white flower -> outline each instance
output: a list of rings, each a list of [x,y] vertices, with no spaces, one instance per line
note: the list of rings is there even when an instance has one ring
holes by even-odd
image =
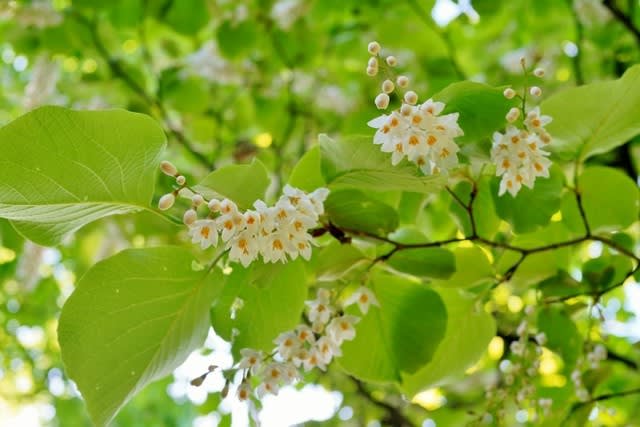
[[[251,393],[251,388],[250,384],[246,381],[244,381],[238,388],[237,392],[237,396],[240,401],[244,401],[246,400],[250,397]]]
[[[323,336],[316,342],[315,347],[320,358],[320,361],[324,364],[329,364],[334,356],[342,356],[341,350],[338,344],[333,341],[329,336]]]
[[[218,242],[218,234],[216,221],[210,220],[198,220],[194,222],[189,231],[189,235],[192,239],[192,243],[196,244],[200,244],[201,248],[205,249],[211,246],[216,246]]]
[[[354,325],[359,321],[358,317],[350,315],[344,315],[333,319],[332,319],[327,328],[327,334],[332,338],[335,343],[339,345],[346,340],[353,340],[355,337],[355,330]]]
[[[216,220],[221,231],[222,231],[221,236],[223,241],[226,242],[230,240],[237,233],[243,229],[245,225],[245,218],[238,210],[237,206],[231,201],[225,198],[220,205],[220,212],[222,213]]]
[[[545,130],[541,127],[541,123],[548,123],[551,119],[546,116],[539,117],[539,110],[536,109],[527,115],[526,124],[528,120],[532,131],[521,130],[511,125],[507,126],[505,133],[495,132],[493,136],[493,144],[491,152],[491,158],[496,167],[496,176],[502,176],[499,192],[499,196],[508,191],[514,198],[523,186],[533,188],[536,177],[548,177],[551,161],[546,157],[550,154],[543,149],[545,142],[542,138],[550,140]]]
[[[550,116],[542,115],[540,113],[540,107],[536,107],[528,112],[526,117],[524,123],[528,130],[532,132],[539,132],[543,131],[545,126],[553,120]]]
[[[286,255],[294,250],[289,240],[288,233],[279,230],[275,230],[263,238],[262,241],[261,253],[265,263],[286,262]]]
[[[244,230],[230,240],[227,244],[226,248],[229,249],[229,259],[232,261],[239,261],[246,268],[256,257],[259,251],[258,241],[255,235],[247,230]]]
[[[297,350],[298,350],[302,343],[297,334],[289,331],[280,334],[273,342],[278,346],[278,351],[281,356],[284,360],[290,360],[294,355]]]
[[[297,337],[300,342],[307,342],[312,345],[315,341],[315,336],[311,328],[304,324],[302,324],[297,326],[295,330],[296,334]]]
[[[309,351],[309,355],[303,362],[303,366],[305,371],[309,371],[316,367],[322,370],[326,370],[326,363],[323,362],[323,359],[320,353],[316,347],[314,347]]]
[[[453,139],[464,134],[458,124],[458,112],[440,116],[446,105],[430,99],[419,105],[413,106],[404,103],[401,110],[397,110],[388,115],[380,116],[367,124],[377,130],[374,136],[374,144],[381,145],[381,151],[391,153],[392,165],[396,165],[406,156],[408,160],[418,165],[425,174],[447,173],[451,169],[456,167],[458,163],[457,155],[459,148]]]
[[[266,366],[262,374],[265,382],[279,383],[278,382],[283,379],[283,368],[280,363],[272,362]]]
[[[292,360],[294,366],[298,367],[302,366],[305,361],[309,358],[310,354],[309,350],[303,347],[300,347],[295,353]]]
[[[278,383],[270,381],[263,381],[258,387],[256,391],[258,398],[262,399],[265,395],[270,394],[277,395],[279,391],[279,387]]]
[[[305,2],[298,0],[278,0],[272,7],[270,15],[272,19],[276,22],[277,26],[284,30],[289,30],[298,19],[304,14],[305,8]]]
[[[308,313],[308,317],[311,323],[319,323],[326,324],[329,320],[333,312],[333,308],[327,303],[314,300],[312,301],[307,301],[306,303],[309,308]]]
[[[281,365],[282,369],[283,379],[284,384],[290,384],[300,380],[301,376],[296,366],[291,363],[286,363]]]
[[[263,352],[245,348],[240,351],[242,358],[238,366],[239,369],[250,369],[251,373],[255,375],[259,370],[261,366],[263,359]]]
[[[362,313],[365,314],[368,312],[370,305],[374,305],[378,306],[380,305],[375,295],[369,288],[362,286],[346,299],[345,304],[347,306],[352,304],[357,303]]]

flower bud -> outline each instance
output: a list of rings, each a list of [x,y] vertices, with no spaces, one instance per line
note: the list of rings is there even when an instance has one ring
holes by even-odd
[[[368,67],[374,68],[377,69],[378,67],[378,59],[375,57],[371,57],[368,62]]]
[[[545,70],[542,68],[536,68],[533,72],[533,74],[537,77],[542,78],[545,74]]]
[[[516,121],[519,117],[520,113],[520,111],[518,108],[514,107],[512,107],[509,111],[506,116],[506,120],[510,123],[512,123]]]
[[[178,173],[177,168],[170,162],[165,160],[160,163],[160,165],[161,171],[165,174],[169,176],[174,176]]]
[[[409,84],[409,79],[407,76],[401,75],[397,77],[396,82],[398,86],[402,88],[406,88]]]
[[[226,398],[228,394],[229,390],[229,383],[227,382],[221,391],[221,396],[222,398]]]
[[[378,71],[378,69],[374,67],[367,67],[366,71],[367,75],[372,76],[373,76],[377,75]]]
[[[511,99],[515,97],[516,93],[512,88],[508,88],[504,90],[503,94],[506,99]]]
[[[397,58],[394,56],[388,56],[386,59],[386,63],[391,67],[395,67],[397,64]]]
[[[394,83],[390,80],[386,79],[382,84],[382,91],[387,94],[393,92],[393,91],[395,88]]]
[[[192,197],[192,201],[193,205],[197,207],[204,203],[204,199],[202,195],[198,194],[194,194]]]
[[[183,185],[186,183],[186,178],[182,175],[180,175],[176,177],[176,182],[177,184],[182,186]]]
[[[189,209],[184,213],[183,218],[183,223],[188,226],[191,226],[197,219],[197,212],[193,209]]]
[[[173,193],[169,193],[164,195],[159,199],[158,206],[159,210],[167,210],[171,208],[175,202],[175,196]]]
[[[407,104],[411,105],[415,105],[416,104],[418,99],[418,95],[413,91],[407,91],[404,96],[404,100]]]
[[[545,333],[543,332],[541,332],[537,334],[536,333],[535,338],[536,341],[539,345],[544,346],[547,342],[547,337]]]
[[[530,94],[535,97],[537,97],[541,96],[542,92],[541,88],[536,86],[534,86],[530,88]]]
[[[211,212],[218,212],[220,209],[220,201],[216,199],[213,199],[209,201],[208,206]]]
[[[532,305],[527,305],[524,311],[527,316],[531,316],[535,311],[535,307]]]
[[[373,55],[377,55],[380,51],[381,47],[379,43],[375,41],[373,41],[368,44],[368,50],[369,54]]]
[[[402,115],[407,116],[411,114],[412,110],[412,109],[411,105],[407,104],[402,104],[400,111]]]
[[[388,107],[390,99],[388,95],[385,93],[381,93],[376,96],[375,101],[375,105],[376,105],[378,109],[385,109]]]

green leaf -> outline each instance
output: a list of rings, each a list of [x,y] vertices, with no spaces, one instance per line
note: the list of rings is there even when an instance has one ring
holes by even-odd
[[[209,22],[209,14],[208,7],[205,0],[191,0],[187,2],[183,1],[171,2],[168,12],[165,18],[166,22],[179,32],[186,35],[194,35]]]
[[[578,357],[582,352],[583,340],[575,324],[566,312],[562,309],[550,307],[546,307],[539,311],[537,322],[538,330],[545,333],[547,337],[547,342],[546,347],[560,355],[563,359],[565,363],[565,372],[570,372],[575,364]]]
[[[479,285],[494,277],[492,265],[486,253],[478,246],[474,246],[468,247],[457,247],[454,251],[456,271],[448,279],[434,281],[434,286],[439,286],[451,288],[467,288]]]
[[[582,196],[582,201],[588,223],[592,231],[596,232],[613,231],[624,229],[639,219],[640,213],[640,192],[636,184],[629,177],[619,170],[600,166],[586,168],[579,179],[579,190]]]
[[[612,81],[598,82],[562,91],[551,97],[541,104],[541,111],[554,119],[547,127],[553,138],[553,151],[559,153],[562,157],[572,161],[577,157],[580,162],[591,156],[609,151],[625,143],[640,133],[640,102],[640,66],[636,65],[628,69],[620,79]]]
[[[446,333],[435,354],[430,362],[412,375],[403,375],[401,387],[406,394],[412,396],[425,389],[445,384],[460,376],[482,356],[486,350],[489,343],[496,333],[496,325],[493,316],[476,307],[475,300],[467,297],[455,290],[440,290],[439,292],[446,306],[447,314],[447,326]]]
[[[339,279],[343,277],[350,271],[362,263],[366,258],[362,251],[350,244],[341,244],[340,242],[334,241],[320,250],[316,257],[314,267],[316,275],[318,281],[331,281]]]
[[[251,164],[234,164],[226,165],[212,172],[193,188],[207,198],[227,198],[235,202],[240,208],[245,209],[251,208],[254,202],[258,199],[264,199],[266,191],[270,182],[267,169],[261,161],[254,159]]]
[[[93,421],[100,426],[105,426],[127,402],[146,385],[169,374],[184,361],[191,351],[202,345],[209,327],[208,311],[213,298],[213,288],[205,273],[192,271],[191,264],[193,259],[188,251],[175,247],[159,247],[140,249],[129,249],[98,263],[81,278],[76,289],[63,307],[58,330],[58,337],[66,370],[69,375],[78,385]]]
[[[477,142],[490,139],[493,132],[505,125],[505,116],[511,107],[516,105],[516,99],[508,100],[503,96],[503,89],[492,87],[484,84],[466,81],[451,84],[433,96],[434,100],[444,102],[446,106],[442,114],[459,112],[459,125],[464,131],[464,136],[455,139],[460,143]]]
[[[401,382],[403,372],[412,373],[431,360],[438,345],[444,337],[447,320],[447,312],[441,298],[436,292],[405,278],[389,274],[377,273],[372,278],[372,288],[380,304],[379,308],[374,306],[370,307],[369,311],[356,326],[356,337],[353,341],[345,342],[342,347],[343,356],[337,360],[347,372],[365,381],[386,382]],[[349,310],[358,310],[353,307]]]
[[[515,233],[524,233],[533,231],[548,224],[554,214],[559,210],[561,205],[564,176],[559,167],[553,165],[550,170],[550,178],[537,178],[533,189],[523,187],[515,198],[506,193],[498,197],[499,178],[493,178],[491,188],[495,206],[498,216],[512,225]]]
[[[307,288],[304,265],[300,259],[283,264],[266,264],[255,262],[246,269],[236,265],[232,273],[227,277],[221,294],[211,311],[211,322],[217,334],[226,340],[233,341],[233,353],[237,356],[242,348],[251,348],[270,351],[275,347],[273,341],[279,333],[293,328],[301,322],[301,316],[307,294]],[[233,339],[235,329],[237,335]]]
[[[384,236],[397,228],[399,221],[396,211],[388,205],[371,198],[361,191],[355,190],[338,190],[330,193],[324,205],[326,213],[329,217],[332,223],[342,228],[353,230],[357,230],[378,235]]]
[[[409,191],[419,193],[431,193],[436,192],[443,188],[446,182],[442,176],[424,176],[417,167],[407,162],[403,162],[395,166],[391,166],[391,157],[387,154],[380,151],[378,147],[373,144],[373,136],[363,136],[334,140],[325,135],[320,135],[319,140],[322,157],[322,171],[326,181],[332,189],[345,188],[354,188],[378,191],[392,190]]]
[[[320,147],[316,145],[306,152],[294,167],[289,178],[289,184],[304,191],[309,192],[322,187],[326,187],[326,183],[321,173],[321,156]]]
[[[398,271],[420,277],[425,278],[446,279],[456,272],[456,260],[453,253],[448,249],[437,247],[423,248],[407,249],[395,252],[387,261],[389,265]]]
[[[0,129],[0,144],[2,151],[0,162],[0,216],[11,220],[18,231],[41,245],[56,245],[66,235],[93,221],[109,215],[130,213],[148,209],[152,197],[159,156],[165,145],[165,136],[155,121],[144,115],[119,110],[103,111],[74,111],[58,107],[43,107],[28,113]]]
[[[217,36],[218,44],[222,53],[226,56],[232,58],[236,58],[246,54],[252,49],[258,38],[258,34],[255,23],[248,20],[240,23],[229,20],[223,23],[217,30]]]

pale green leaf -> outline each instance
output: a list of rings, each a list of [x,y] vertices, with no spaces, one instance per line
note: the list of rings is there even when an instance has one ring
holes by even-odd
[[[439,295],[431,289],[402,277],[377,272],[373,277],[371,283],[372,289],[380,303],[380,308],[372,306],[356,326],[356,339],[346,342],[342,346],[343,356],[337,359],[340,365],[349,373],[364,381],[387,382],[400,382],[402,372],[414,372],[432,359],[438,345],[444,336],[447,320],[447,312]],[[356,308],[351,307],[349,312],[357,315]]]
[[[0,129],[0,144],[2,151],[0,158],[0,216],[11,220],[19,231],[35,242],[46,245],[55,245],[67,234],[90,222],[109,215],[130,213],[149,208],[149,203],[152,197],[159,156],[165,145],[165,138],[159,126],[150,118],[144,115],[117,110],[103,111],[73,111],[58,107],[43,107],[29,113]]]
[[[466,297],[457,290],[438,290],[446,306],[447,314],[447,322],[446,333],[431,361],[412,375],[403,374],[401,387],[404,392],[411,396],[425,389],[449,383],[457,377],[459,377],[483,355],[490,341],[496,333],[496,326],[494,318],[476,305],[474,299]],[[431,326],[425,325],[426,329]]]
[[[363,192],[356,190],[345,189],[341,190],[332,191],[325,202],[325,210],[332,223],[342,228],[352,230],[357,230],[383,236],[396,229],[399,222],[398,216],[395,210],[388,205],[369,197]]]
[[[174,246],[126,250],[95,265],[81,278],[76,289],[64,306],[59,322],[58,335],[64,364],[68,374],[77,384],[93,421],[100,426],[106,425],[127,402],[147,384],[169,374],[186,359],[190,352],[202,345],[209,327],[208,315],[214,287],[203,271],[195,272],[191,266],[193,258],[188,251]]]
[[[310,192],[318,188],[327,186],[321,173],[321,156],[320,147],[316,145],[306,152],[300,159],[291,172],[289,179],[289,184],[304,191]]]
[[[475,245],[470,247],[458,247],[453,250],[456,268],[455,273],[445,280],[437,280],[433,282],[434,286],[438,286],[454,288],[467,288],[479,285],[494,277],[492,265],[486,253],[478,246]]]
[[[266,264],[256,261],[246,269],[236,265],[230,275],[226,277],[225,284],[221,294],[211,310],[211,321],[215,331],[223,338],[230,341],[235,332],[233,351],[236,356],[242,348],[252,348],[269,351],[275,347],[273,341],[279,333],[293,328],[300,322],[307,293],[305,270],[302,259],[285,263]]]
[[[424,278],[448,279],[456,270],[456,260],[453,253],[448,249],[437,247],[430,248],[414,248],[397,251],[387,260],[388,264],[396,270],[405,273]]]
[[[640,101],[640,65],[628,69],[620,79],[612,81],[598,82],[562,91],[542,103],[541,108],[542,113],[551,116],[554,120],[546,127],[553,137],[552,150],[571,161],[577,156],[581,161],[593,155],[606,152],[628,141],[640,133]]]
[[[212,172],[193,188],[205,197],[209,199],[214,198],[227,198],[235,202],[239,207],[244,209],[252,207],[254,202],[259,199],[264,199],[266,191],[270,182],[267,169],[261,161],[255,158],[251,164],[233,164],[224,166]]]
[[[380,151],[378,146],[373,145],[373,135],[347,138],[336,140],[332,139],[325,135],[320,135],[319,141],[321,149],[323,174],[331,189],[346,188],[356,188],[366,190],[382,191],[391,190],[409,191],[419,193],[431,193],[439,191],[445,184],[445,179],[441,176],[426,176],[414,165],[407,162],[403,162],[395,166],[391,166],[391,156]]]

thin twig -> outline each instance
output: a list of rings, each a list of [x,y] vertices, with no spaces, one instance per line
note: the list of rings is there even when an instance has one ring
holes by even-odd
[[[636,42],[640,48],[640,29],[636,27],[632,19],[632,17],[628,16],[617,6],[613,0],[604,0],[603,5],[609,10],[619,23],[620,23],[632,34],[636,41]]]
[[[389,425],[399,427],[407,426],[412,427],[416,425],[405,415],[404,415],[400,409],[383,400],[378,399],[373,396],[361,381],[352,376],[349,377],[356,386],[356,389],[358,393],[372,404],[386,411],[386,417],[382,420],[384,425]]]

